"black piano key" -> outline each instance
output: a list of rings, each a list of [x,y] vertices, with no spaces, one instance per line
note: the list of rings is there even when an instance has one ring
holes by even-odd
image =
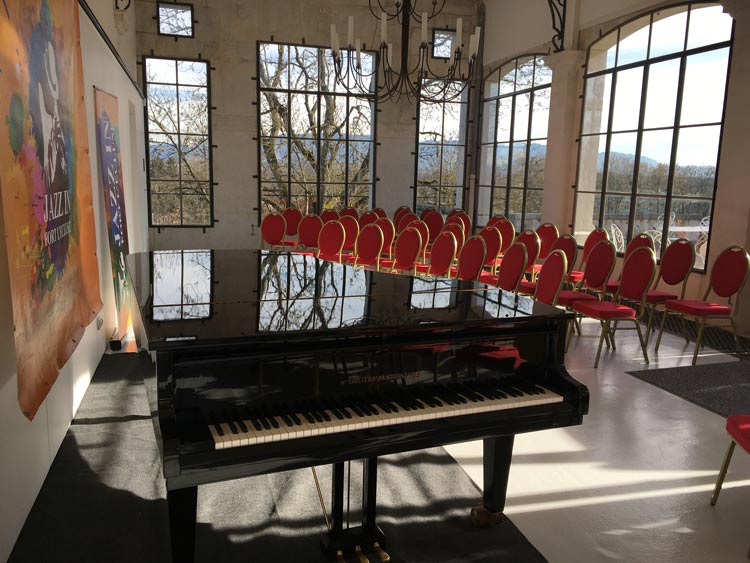
[[[315,419],[310,412],[305,411],[301,413],[307,421],[307,422],[311,424],[315,424],[316,420]]]
[[[209,418],[210,424],[214,427],[219,435],[220,436],[224,436],[224,432],[219,425],[216,420],[215,416],[212,412],[209,416]]]
[[[227,424],[233,434],[239,434],[238,429],[236,425],[234,423],[231,418],[227,418]]]
[[[291,427],[295,425],[291,416],[285,413],[284,413],[280,415],[285,424],[286,424]]]

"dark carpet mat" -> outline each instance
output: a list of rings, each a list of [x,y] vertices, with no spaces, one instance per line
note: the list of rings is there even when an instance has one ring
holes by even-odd
[[[750,413],[750,362],[736,362],[636,371],[627,373],[722,416],[740,413]]]
[[[164,486],[137,355],[105,355],[59,451],[13,551],[9,563],[169,562],[168,521]],[[394,562],[545,562],[544,558],[509,521],[488,530],[472,529],[468,517],[470,507],[480,502],[481,493],[457,463],[441,447],[380,458],[378,492],[379,521],[388,538],[388,549]],[[313,563],[325,561],[317,545],[325,526],[311,471],[307,469],[236,480],[199,487],[196,562]],[[354,462],[351,468],[351,523],[358,524],[362,464]],[[327,504],[330,500],[330,467],[317,469]]]

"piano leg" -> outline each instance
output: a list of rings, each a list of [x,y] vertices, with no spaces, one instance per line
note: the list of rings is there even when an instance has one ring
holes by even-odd
[[[365,495],[363,501],[363,507],[362,524],[365,532],[373,531],[377,528],[376,519],[377,476],[378,457],[372,457],[364,460],[363,494]]]
[[[197,486],[167,491],[167,498],[169,514],[171,547],[173,563],[190,563],[194,562],[197,495]]]
[[[485,527],[502,522],[505,518],[503,514],[506,498],[507,489],[514,439],[514,435],[485,439],[483,443],[484,489],[482,505],[472,508],[471,515],[472,523],[478,527]]]
[[[339,535],[343,529],[344,516],[343,512],[344,500],[344,463],[334,463],[332,469],[332,504],[331,525],[330,534],[334,536]]]

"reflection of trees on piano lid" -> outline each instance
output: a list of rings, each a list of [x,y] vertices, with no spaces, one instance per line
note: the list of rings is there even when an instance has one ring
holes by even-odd
[[[211,251],[154,251],[152,257],[153,311],[153,321],[201,319],[211,318],[212,286],[212,260]]]
[[[439,278],[419,278],[415,277],[412,284],[410,304],[413,309],[447,309],[455,306],[456,302],[456,298],[457,280],[453,279]]]
[[[337,328],[361,324],[366,318],[368,276],[364,270],[320,260],[304,254],[263,252],[260,270],[260,302],[258,332],[275,332]]]
[[[516,295],[515,293],[503,291],[498,289],[488,289],[484,294],[476,293],[472,296],[477,300],[481,301],[481,303],[472,303],[472,305],[484,311],[484,316],[492,318],[496,318],[501,316],[501,311],[508,309],[529,315],[533,314],[534,301],[530,298]]]

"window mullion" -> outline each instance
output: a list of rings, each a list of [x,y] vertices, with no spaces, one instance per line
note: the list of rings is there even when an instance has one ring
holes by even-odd
[[[637,196],[638,192],[638,180],[640,169],[640,162],[642,149],[643,129],[645,118],[645,109],[647,98],[647,88],[650,72],[650,65],[644,65],[644,69],[642,78],[641,99],[640,104],[638,126],[636,142],[631,189],[631,197],[627,235],[626,241],[630,241],[635,236],[634,229]]]
[[[602,171],[601,200],[599,223],[600,227],[603,228],[605,211],[607,203],[606,199],[607,191],[606,189],[607,185],[609,162],[609,158],[611,146],[612,130],[612,123],[614,112],[616,86],[617,82],[617,74],[613,72],[610,88],[610,93],[608,113],[608,122],[607,127],[604,159]]]

